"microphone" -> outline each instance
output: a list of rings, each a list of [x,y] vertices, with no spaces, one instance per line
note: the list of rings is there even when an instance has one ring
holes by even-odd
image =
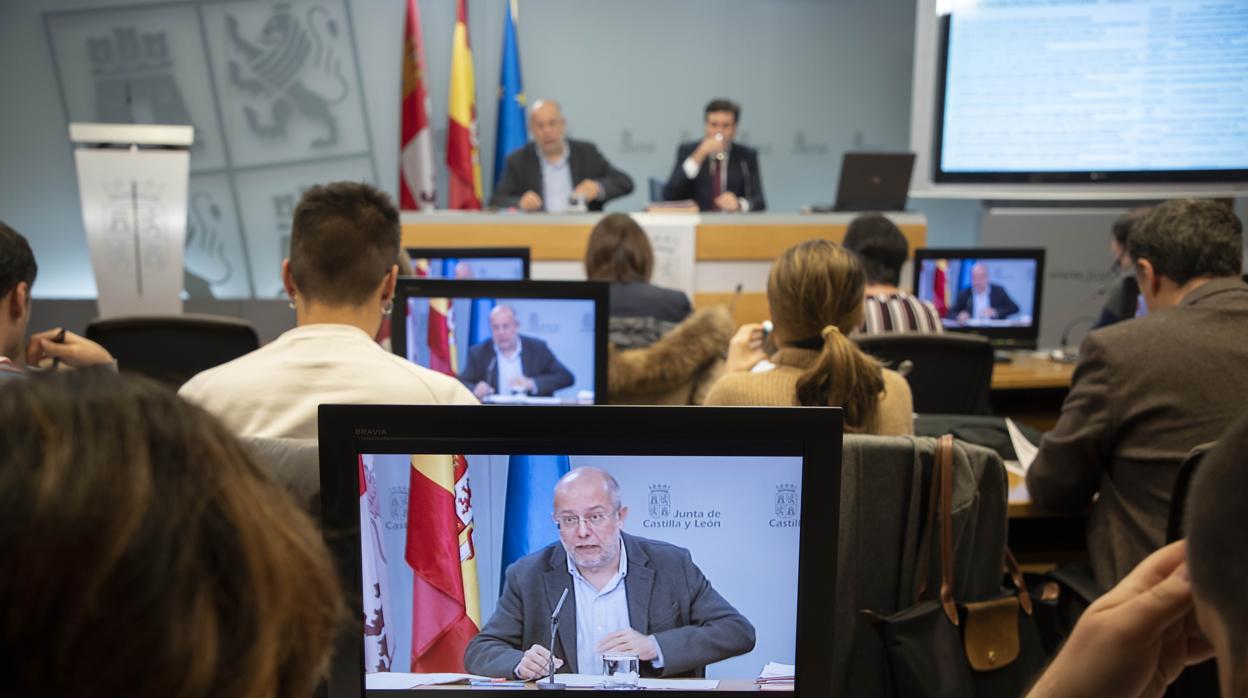
[[[561,690],[566,689],[566,684],[555,682],[554,648],[559,622],[559,616],[563,605],[569,593],[569,588],[565,587],[550,617],[550,642],[547,680],[535,683],[539,689],[554,690]]]
[[[722,162],[728,157],[725,151],[721,150],[715,154],[715,159]],[[724,142],[724,137],[722,133],[715,133],[715,140],[718,142]]]

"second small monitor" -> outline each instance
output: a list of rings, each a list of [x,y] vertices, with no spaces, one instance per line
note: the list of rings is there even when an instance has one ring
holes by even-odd
[[[601,404],[606,402],[607,284],[599,282],[518,281],[486,281],[409,278],[399,280],[392,323],[392,351],[421,366],[456,377],[485,404]]]
[[[402,270],[401,275],[435,279],[525,280],[530,278],[530,249],[526,247],[489,247],[467,248],[411,247],[406,249],[412,261],[412,270]]]
[[[1035,348],[1038,339],[1045,255],[1043,249],[924,248],[915,250],[914,267],[914,295],[933,304],[941,316],[945,329],[984,335],[1000,348]]]

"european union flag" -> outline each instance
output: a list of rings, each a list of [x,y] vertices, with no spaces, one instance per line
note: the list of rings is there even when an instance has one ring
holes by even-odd
[[[494,185],[498,184],[503,174],[507,156],[528,142],[527,125],[525,111],[525,98],[523,90],[516,29],[517,11],[516,0],[511,0],[507,4],[502,50],[494,170]]]
[[[505,583],[505,573],[510,564],[524,556],[558,540],[558,532],[552,519],[554,488],[559,479],[571,470],[569,457],[562,455],[512,455],[509,459],[500,580],[500,592]]]

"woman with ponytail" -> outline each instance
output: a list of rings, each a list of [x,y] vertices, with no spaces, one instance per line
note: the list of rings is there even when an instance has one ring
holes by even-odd
[[[767,297],[774,329],[771,338],[777,350],[768,357],[762,350],[762,326],[753,324],[742,326],[729,347],[728,372],[712,387],[705,405],[809,406],[839,406],[845,409],[845,431],[876,434],[913,434],[912,396],[905,379],[862,352],[847,335],[862,323],[865,273],[856,256],[834,243],[819,239],[803,242],[785,251],[774,263],[768,279]]]

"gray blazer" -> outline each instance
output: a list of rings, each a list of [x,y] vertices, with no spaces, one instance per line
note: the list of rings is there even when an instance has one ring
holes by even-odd
[[[655,635],[666,662],[661,672],[643,661],[642,675],[671,677],[704,675],[705,665],[751,651],[756,643],[753,625],[714,590],[685,549],[670,544],[621,533],[629,562],[625,585],[631,627],[644,635]],[[527,647],[549,644],[549,618],[564,589],[573,587],[564,549],[558,541],[513,563],[506,572],[506,584],[494,614],[468,645],[464,660],[468,673],[511,678]],[[576,621],[575,594],[570,592],[561,611],[555,655],[565,661],[560,672],[577,673]],[[591,667],[585,673],[596,673]]]
[[[1145,557],[1163,544],[1174,479],[1181,461],[1192,447],[1217,439],[1233,418],[1243,412],[1248,382],[1248,285],[1236,277],[1215,279],[1192,291],[1176,306],[1096,330],[1084,340],[1070,390],[1055,428],[1046,434],[1026,479],[1034,503],[1057,511],[1081,511],[1091,507],[1087,530],[1090,559],[1098,583],[1108,590]]]

